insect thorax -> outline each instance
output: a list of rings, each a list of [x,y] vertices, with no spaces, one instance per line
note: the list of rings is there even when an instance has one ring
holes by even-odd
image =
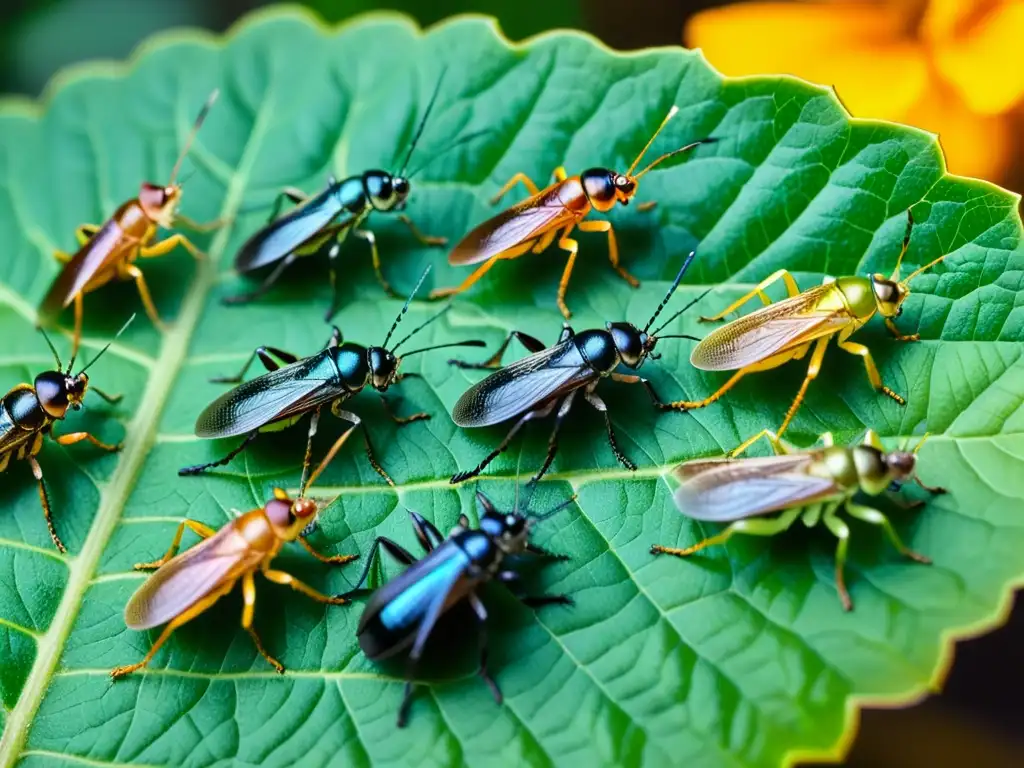
[[[369,200],[364,184],[363,175],[346,178],[336,183],[332,192],[337,204],[349,213],[356,214],[364,213],[372,209]]]
[[[2,400],[2,406],[9,416],[12,422],[22,429],[27,430],[38,430],[48,425],[50,420],[42,408],[34,391],[27,390],[16,390],[7,394]]]
[[[605,330],[591,329],[576,334],[572,341],[589,367],[599,374],[608,374],[619,364],[619,357],[612,334]]]
[[[844,276],[836,279],[835,285],[843,295],[848,311],[858,318],[867,321],[878,309],[871,280],[865,277],[855,276]]]
[[[356,391],[366,386],[370,376],[370,369],[367,356],[367,349],[360,345],[347,342],[329,352],[340,380],[340,384],[351,391]]]

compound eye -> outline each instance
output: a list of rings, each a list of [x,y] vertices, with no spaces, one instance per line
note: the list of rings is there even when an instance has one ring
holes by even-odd
[[[409,183],[406,179],[402,178],[397,178],[394,183],[394,187],[395,191],[398,195],[403,196],[407,195],[409,191]]]

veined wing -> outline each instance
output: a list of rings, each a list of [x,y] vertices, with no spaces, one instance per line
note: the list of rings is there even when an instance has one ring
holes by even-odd
[[[235,267],[241,271],[253,270],[280,260],[325,228],[343,212],[332,190],[329,188],[257,231],[242,245],[235,258]],[[338,229],[354,224],[359,216],[353,215],[338,225]]]
[[[143,630],[164,624],[182,613],[222,584],[257,566],[265,554],[252,548],[230,523],[214,535],[175,557],[152,574],[132,596],[125,607],[125,622],[130,629]]]
[[[116,262],[125,249],[133,247],[138,244],[134,238],[128,239],[116,218],[112,218],[76,252],[55,279],[40,306],[40,315],[48,319],[55,317],[59,314],[104,266]]]
[[[195,435],[206,438],[227,437],[245,434],[272,422],[309,410],[320,404],[333,401],[346,393],[337,383],[338,374],[330,358],[321,353],[249,380],[218,397],[198,416],[195,427]]]
[[[482,262],[515,246],[533,239],[550,230],[559,228],[572,222],[579,215],[568,202],[583,193],[579,183],[569,180],[552,186],[500,213],[476,227],[459,242],[449,255],[448,260],[451,265],[468,265]]]
[[[13,449],[25,442],[30,437],[34,434],[18,427],[14,422],[5,408],[0,407],[0,454]]]
[[[691,364],[702,370],[733,370],[756,363],[790,348],[832,333],[850,322],[851,314],[841,311],[816,309],[823,295],[834,288],[830,283],[807,290],[797,296],[771,304],[713,330],[692,349]]]
[[[462,427],[480,427],[493,425],[519,415],[553,397],[567,393],[588,379],[591,371],[570,340],[528,356],[497,371],[474,385],[461,396],[453,409],[452,417],[455,424]]]
[[[675,504],[682,513],[693,519],[711,521],[731,521],[803,505],[831,496],[838,490],[833,479],[812,475],[807,471],[814,458],[806,453],[780,456],[739,459],[698,460],[696,469],[687,468],[688,461],[673,469],[673,474],[682,481],[674,494]]]

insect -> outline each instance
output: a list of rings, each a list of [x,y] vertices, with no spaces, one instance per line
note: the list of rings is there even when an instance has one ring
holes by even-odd
[[[125,608],[125,622],[130,629],[142,631],[167,624],[141,662],[114,668],[110,677],[117,679],[147,666],[174,630],[206,611],[241,580],[244,605],[241,624],[251,637],[259,653],[280,673],[284,674],[284,666],[267,652],[253,627],[256,593],[254,574],[258,571],[269,581],[287,586],[321,603],[340,605],[349,602],[342,597],[327,597],[285,571],[270,568],[284,544],[296,541],[319,561],[331,564],[343,564],[356,559],[357,555],[326,556],[317,552],[304,538],[303,532],[315,520],[319,507],[314,500],[302,497],[293,500],[282,489],[274,489],[272,498],[262,507],[244,513],[216,531],[201,523],[188,519],[179,524],[170,547],[164,556],[153,562],[135,564],[137,570],[156,570],[131,597]],[[186,527],[203,540],[181,554],[177,554]]]
[[[456,360],[448,361],[460,367],[474,369],[497,368],[512,338],[517,339],[532,354],[493,373],[468,389],[455,404],[451,415],[455,424],[462,427],[487,427],[515,418],[515,422],[501,443],[472,470],[459,472],[450,479],[453,484],[478,475],[507,448],[512,439],[527,422],[555,413],[555,425],[550,437],[545,461],[533,479],[537,480],[545,474],[557,453],[559,429],[578,395],[604,416],[608,442],[617,460],[628,469],[635,470],[637,466],[619,450],[606,405],[594,389],[604,377],[621,383],[643,384],[656,404],[658,400],[648,381],[637,375],[616,372],[620,365],[632,370],[638,370],[648,357],[659,359],[654,350],[659,338],[694,338],[686,335],[658,336],[662,330],[702,297],[689,304],[654,331],[649,330],[671,297],[694,257],[691,251],[659,306],[642,330],[627,322],[606,323],[606,329],[591,329],[576,333],[566,323],[556,343],[547,349],[538,339],[517,331],[510,333],[493,356],[481,364],[472,364]]]
[[[339,181],[331,176],[325,189],[315,196],[308,196],[299,189],[286,188],[278,196],[267,225],[244,243],[235,258],[235,269],[243,275],[274,265],[262,284],[249,293],[223,298],[224,304],[244,304],[261,297],[275,284],[287,268],[300,257],[318,253],[329,243],[328,259],[332,298],[325,319],[329,322],[338,309],[338,284],[335,265],[341,246],[350,233],[367,242],[377,280],[389,296],[398,296],[382,273],[380,259],[374,233],[362,227],[367,217],[374,211],[385,213],[404,211],[410,191],[410,179],[425,166],[421,166],[407,175],[406,170],[437,98],[441,83],[441,77],[413,137],[400,171],[395,175],[382,170],[371,170]],[[423,234],[407,215],[398,212],[397,217],[420,243],[430,246],[444,246],[448,239]],[[298,207],[277,219],[284,199],[297,203]],[[473,134],[455,142],[446,151],[478,135]]]
[[[829,340],[834,337],[840,349],[863,358],[869,381],[875,389],[904,406],[906,399],[883,384],[876,365],[867,346],[851,341],[850,337],[877,313],[883,317],[890,332],[899,341],[917,341],[920,335],[902,335],[893,320],[902,314],[904,302],[909,294],[909,283],[914,277],[941,262],[947,255],[941,256],[916,270],[903,280],[899,279],[901,264],[909,246],[913,222],[912,213],[908,211],[907,227],[895,269],[889,278],[877,273],[868,277],[850,276],[826,279],[824,283],[801,293],[792,275],[784,269],[778,270],[720,313],[703,321],[719,321],[756,295],[766,306],[714,330],[695,346],[691,354],[691,364],[700,369],[711,371],[737,371],[716,392],[701,401],[679,401],[663,404],[662,408],[684,410],[699,408],[715,402],[748,373],[773,369],[791,360],[802,360],[810,351],[810,360],[805,378],[777,433],[779,437],[785,432],[803,400],[808,387],[818,374]],[[780,279],[785,284],[789,298],[773,303],[763,291]]]
[[[218,91],[214,90],[200,111],[189,136],[172,170],[169,183],[165,186],[146,182],[141,185],[138,197],[123,204],[103,226],[88,224],[80,226],[75,232],[80,248],[73,256],[58,250],[54,257],[64,265],[39,306],[40,322],[53,321],[69,304],[74,304],[74,336],[72,354],[76,356],[81,336],[83,313],[83,296],[115,280],[134,280],[147,315],[159,329],[165,327],[153,302],[142,271],[135,263],[136,259],[163,256],[181,245],[198,260],[205,256],[184,234],[178,233],[152,245],[159,228],[170,229],[179,224],[197,231],[208,231],[221,225],[219,221],[203,224],[195,222],[177,212],[181,200],[182,184],[177,182],[178,173],[196,135],[218,95]]]
[[[55,359],[57,370],[45,371],[37,376],[32,384],[24,383],[16,386],[0,399],[0,472],[5,471],[12,459],[28,461],[37,482],[43,514],[53,543],[62,554],[68,551],[58,534],[52,520],[50,503],[41,466],[36,457],[42,449],[44,437],[49,436],[59,445],[72,445],[84,440],[107,452],[120,451],[121,444],[107,445],[87,431],[72,432],[56,437],[52,432],[55,422],[64,420],[69,409],[77,411],[83,409],[83,400],[90,387],[86,372],[107,351],[112,341],[105,346],[76,374],[72,374],[75,358],[71,358],[65,370],[54,345],[42,330],[45,339]],[[121,396],[111,396],[92,386],[92,390],[108,403],[115,404],[121,400]],[[134,314],[116,335],[115,340],[134,319]]]
[[[554,560],[567,560],[566,556],[552,553],[528,543],[531,524],[553,514],[574,502],[575,496],[546,513],[528,518],[516,509],[508,513],[499,512],[484,494],[477,492],[476,497],[482,511],[478,528],[471,528],[467,517],[463,514],[447,539],[428,521],[415,512],[409,511],[416,538],[427,555],[418,561],[409,551],[388,538],[378,537],[373,544],[362,575],[355,589],[341,596],[346,597],[359,592],[381,547],[399,562],[410,567],[371,594],[356,631],[360,646],[370,660],[383,660],[408,649],[408,671],[403,700],[399,709],[397,724],[401,728],[406,724],[413,695],[413,679],[427,642],[443,614],[458,603],[468,601],[476,618],[480,655],[479,674],[489,687],[496,701],[501,704],[502,693],[488,671],[487,611],[477,591],[484,584],[495,579],[509,586],[516,586],[521,578],[514,566],[517,556],[527,553]],[[564,595],[518,596],[524,604],[535,607],[547,604],[572,605],[571,598]]]
[[[293,425],[309,413],[311,419],[303,472],[308,472],[311,458],[312,440],[316,432],[321,408],[329,405],[332,414],[352,424],[338,439],[314,472],[310,484],[326,468],[355,428],[362,427],[367,456],[374,469],[390,484],[395,484],[374,457],[368,434],[359,417],[343,407],[348,400],[368,386],[382,394],[404,378],[417,375],[399,373],[400,361],[409,356],[441,348],[466,346],[481,347],[485,342],[476,340],[447,343],[418,349],[396,356],[402,345],[444,314],[451,306],[444,307],[388,349],[388,343],[429,271],[428,266],[397,316],[381,345],[367,347],[350,342],[342,343],[341,331],[335,326],[330,340],[320,353],[301,359],[278,348],[261,346],[254,351],[237,376],[213,380],[226,383],[239,383],[257,357],[269,372],[245,382],[219,397],[200,414],[195,424],[195,434],[202,438],[222,438],[244,436],[244,441],[220,460],[179,469],[179,475],[193,475],[229,462],[246,448],[260,433],[279,431]],[[425,412],[403,417],[391,414],[382,395],[385,408],[397,424],[402,425],[429,418]],[[286,365],[281,368],[274,358]]]
[[[569,237],[573,230],[607,233],[610,263],[619,275],[633,287],[639,287],[639,281],[620,265],[617,241],[611,223],[605,220],[583,220],[591,211],[608,212],[617,204],[627,205],[636,193],[640,178],[662,162],[715,139],[703,139],[663,155],[634,175],[635,169],[656,138],[679,108],[673,107],[624,175],[606,168],[592,168],[577,176],[568,177],[564,166],[554,170],[555,182],[541,191],[525,173],[516,173],[490,202],[494,205],[519,182],[527,188],[530,197],[479,225],[459,242],[449,255],[449,264],[457,266],[475,264],[481,265],[457,287],[434,289],[431,299],[460,293],[471,287],[499,260],[516,258],[530,251],[541,253],[557,239],[558,247],[568,252],[569,256],[558,286],[557,303],[566,320],[572,316],[565,302],[565,296],[578,251],[578,242]]]
[[[696,520],[730,523],[722,532],[683,549],[654,545],[650,552],[685,557],[712,545],[725,543],[736,533],[768,537],[786,530],[799,519],[809,528],[821,522],[839,539],[835,557],[835,583],[844,610],[851,611],[852,605],[843,574],[849,538],[849,527],[837,514],[844,508],[851,517],[881,527],[895,548],[903,555],[922,564],[931,560],[905,546],[882,511],[852,501],[858,490],[870,495],[898,489],[909,478],[931,493],[945,493],[944,489],[926,485],[917,477],[917,452],[924,442],[923,438],[913,452],[900,451],[886,452],[874,431],[868,430],[862,443],[853,447],[835,446],[829,433],[821,435],[822,448],[790,453],[774,434],[765,430],[738,447],[728,458],[700,459],[681,463],[671,473],[680,482],[673,499],[682,513]],[[763,436],[769,440],[778,455],[768,457],[734,458]],[[760,516],[781,512],[777,517],[762,520]]]

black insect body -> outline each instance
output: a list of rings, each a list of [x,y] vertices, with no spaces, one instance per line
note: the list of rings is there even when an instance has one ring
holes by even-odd
[[[321,352],[303,359],[274,347],[260,347],[253,353],[237,376],[215,380],[227,383],[240,383],[248,369],[257,357],[269,372],[241,384],[218,398],[199,415],[195,427],[196,437],[207,438],[244,437],[243,442],[221,459],[180,469],[178,475],[193,475],[228,463],[241,452],[261,433],[280,431],[293,425],[307,415],[311,415],[307,448],[303,466],[303,487],[312,483],[333,459],[353,430],[362,426],[367,455],[373,468],[390,484],[395,484],[374,457],[368,434],[360,418],[344,407],[348,400],[369,386],[382,396],[392,385],[413,374],[399,373],[400,362],[406,357],[435,349],[457,346],[484,347],[484,342],[476,340],[441,344],[396,355],[400,347],[428,325],[443,315],[449,307],[445,307],[388,349],[389,341],[429,271],[428,266],[379,347],[342,342],[341,331],[335,327],[330,340]],[[321,409],[329,406],[333,415],[352,424],[337,440],[312,475],[308,476],[312,447]],[[399,426],[430,418],[425,412],[399,418],[387,411]],[[273,358],[285,364],[282,368]]]
[[[477,499],[482,511],[478,528],[471,528],[465,514],[446,540],[433,525],[418,514],[409,511],[416,538],[427,555],[418,561],[408,550],[388,538],[378,536],[372,547],[361,577],[354,590],[338,597],[346,597],[361,590],[381,546],[400,563],[410,567],[372,593],[361,617],[357,632],[361,648],[370,660],[382,660],[407,651],[408,671],[404,697],[398,713],[398,726],[403,728],[408,718],[418,665],[426,645],[440,618],[455,605],[467,600],[476,619],[480,654],[480,675],[490,688],[497,703],[503,701],[500,690],[488,671],[487,611],[477,592],[482,585],[494,579],[514,587],[521,578],[514,566],[516,557],[527,553],[554,560],[569,559],[530,544],[528,540],[531,523],[555,513],[574,502],[575,496],[547,513],[530,519],[517,511],[506,513],[498,512],[485,495],[478,491]],[[552,603],[570,605],[572,600],[563,594],[529,597],[517,595],[523,603],[534,607]]]
[[[46,371],[37,376],[32,384],[23,383],[16,386],[0,399],[0,472],[6,471],[12,459],[28,461],[38,485],[40,500],[45,520],[52,540],[57,549],[63,553],[67,551],[55,528],[51,514],[51,507],[41,467],[36,457],[41,451],[45,437],[49,436],[59,445],[71,445],[86,440],[104,451],[113,452],[120,450],[121,445],[107,445],[88,432],[80,431],[54,436],[52,431],[55,423],[66,418],[68,410],[80,410],[89,387],[89,378],[86,372],[109,348],[109,342],[76,374],[72,375],[75,358],[71,359],[65,370],[55,348],[43,331],[57,364],[56,370]],[[91,390],[110,403],[118,403],[122,397],[108,395],[93,386]],[[118,334],[134,319],[134,314]]]
[[[497,368],[513,336],[532,354],[495,372],[471,387],[459,398],[451,413],[456,425],[469,428],[485,427],[516,419],[506,438],[472,470],[456,473],[450,483],[457,483],[478,475],[507,448],[513,438],[527,422],[555,414],[555,423],[544,462],[534,477],[534,482],[546,473],[557,453],[559,429],[577,398],[581,397],[604,416],[609,445],[618,461],[628,469],[635,470],[637,466],[623,454],[617,444],[607,407],[595,390],[601,380],[607,378],[618,382],[644,385],[657,406],[663,405],[647,380],[635,374],[618,372],[619,365],[631,371],[639,369],[648,357],[657,358],[654,349],[660,338],[694,338],[686,335],[658,336],[660,331],[700,299],[694,300],[654,331],[649,330],[675,290],[694,257],[691,252],[662,301],[643,330],[628,322],[607,323],[606,329],[591,329],[576,333],[566,324],[556,343],[547,349],[538,339],[517,331],[511,333],[491,358],[479,365],[451,359],[452,364],[471,369]]]

